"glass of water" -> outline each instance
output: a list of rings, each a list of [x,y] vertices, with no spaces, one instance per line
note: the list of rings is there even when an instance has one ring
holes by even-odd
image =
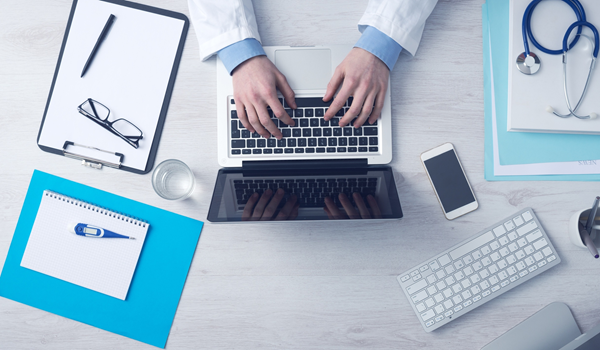
[[[170,159],[162,162],[154,169],[152,176],[152,184],[155,191],[159,196],[168,200],[182,200],[188,198],[193,193],[195,186],[195,179],[193,174],[189,167],[184,163],[175,159]]]

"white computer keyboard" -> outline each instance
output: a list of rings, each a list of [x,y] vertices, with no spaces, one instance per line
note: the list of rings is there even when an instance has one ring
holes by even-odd
[[[464,241],[399,275],[398,280],[401,286],[424,329],[428,332],[432,331],[495,298],[560,263],[560,258],[531,208],[526,208],[502,220]]]

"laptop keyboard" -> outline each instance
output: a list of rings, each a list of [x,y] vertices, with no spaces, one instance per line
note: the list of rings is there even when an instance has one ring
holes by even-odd
[[[345,106],[336,113],[335,117],[328,121],[324,120],[324,115],[331,102],[324,103],[320,97],[302,98],[295,98],[298,109],[292,109],[286,105],[284,100],[280,99],[288,115],[293,118],[295,125],[290,127],[275,117],[271,109],[267,109],[272,120],[282,131],[283,137],[280,141],[273,137],[266,139],[256,133],[252,133],[244,127],[237,114],[234,99],[230,97],[230,131],[231,145],[230,154],[234,156],[238,155],[275,156],[284,155],[288,156],[292,155],[321,154],[325,155],[362,154],[368,154],[379,153],[380,142],[378,122],[371,125],[366,123],[358,129],[352,126],[354,119],[347,127],[339,127],[339,121],[348,110],[352,102],[351,96]]]
[[[250,179],[237,179],[233,181],[237,202],[239,209],[244,209],[244,206],[252,194],[257,193],[261,194],[269,188],[274,192],[280,188],[285,191],[285,196],[280,206],[284,205],[286,200],[294,193],[297,197],[297,201],[301,208],[309,208],[316,207],[321,208],[325,206],[324,198],[329,196],[335,202],[338,207],[342,207],[338,197],[339,193],[345,193],[349,200],[355,205],[352,193],[360,193],[367,207],[370,207],[365,197],[369,194],[375,196],[379,179],[375,177],[313,178],[307,178],[300,179],[258,179],[254,180]]]

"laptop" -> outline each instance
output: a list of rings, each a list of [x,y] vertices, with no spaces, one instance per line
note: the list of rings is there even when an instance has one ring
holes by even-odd
[[[490,343],[482,348],[482,350],[500,350],[511,349],[534,350],[595,350],[600,349],[600,323],[589,331],[582,334],[577,325],[570,310],[565,303],[555,302],[550,304]]]
[[[335,69],[351,50],[352,46],[335,45],[308,47],[264,47],[267,56],[286,77],[295,94],[297,109],[291,109],[280,96],[287,113],[295,120],[295,127],[287,126],[271,114],[272,119],[282,130],[283,140],[266,139],[245,129],[237,116],[231,77],[220,60],[217,61],[218,162],[224,168],[219,171],[207,220],[214,222],[239,222],[247,219],[256,203],[252,196],[256,193],[261,196],[270,189],[273,199],[280,188],[284,194],[271,219],[282,219],[287,203],[293,201],[294,215],[284,215],[285,219],[308,220],[323,220],[339,218],[395,219],[403,216],[393,174],[390,167],[386,165],[392,158],[390,89],[389,82],[381,117],[375,124],[356,129],[351,126],[339,128],[339,121],[352,104],[352,97],[330,122],[322,118],[330,104],[322,101],[328,83]]]

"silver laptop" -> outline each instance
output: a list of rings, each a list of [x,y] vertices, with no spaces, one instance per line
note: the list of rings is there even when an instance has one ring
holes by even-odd
[[[241,167],[243,161],[316,160],[325,160],[366,159],[368,164],[388,164],[392,158],[390,88],[389,81],[381,117],[375,125],[364,125],[358,129],[348,126],[341,128],[337,124],[349,107],[351,98],[332,120],[324,121],[323,116],[330,103],[322,102],[326,87],[335,69],[352,49],[350,45],[336,45],[334,46],[294,47],[278,46],[264,47],[267,56],[286,77],[295,94],[298,107],[295,111],[283,103],[287,113],[295,119],[296,124],[293,128],[285,125],[274,116],[272,118],[280,128],[284,136],[282,140],[266,139],[245,129],[238,118],[233,96],[232,79],[221,61],[217,58],[217,101],[218,123],[218,163],[224,167]]]

